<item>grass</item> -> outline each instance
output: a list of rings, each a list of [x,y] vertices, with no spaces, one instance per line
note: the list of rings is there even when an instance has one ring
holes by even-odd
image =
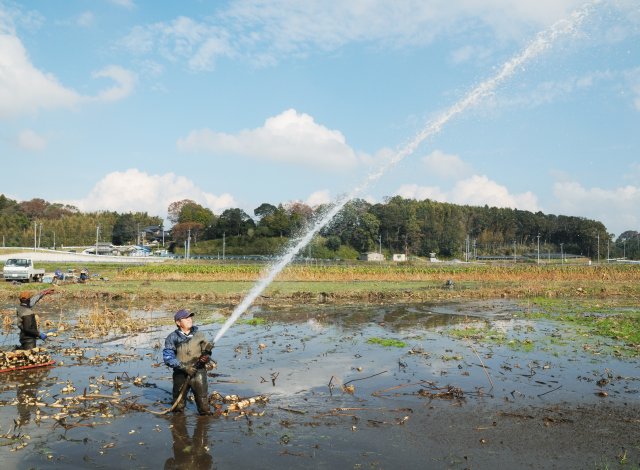
[[[528,312],[527,316],[533,318],[545,318],[572,324],[584,329],[589,334],[613,339],[623,344],[627,351],[636,355],[640,353],[640,309],[628,305],[627,299],[608,299],[604,302],[587,299],[536,299],[531,300],[532,311]]]
[[[376,344],[385,347],[390,347],[403,348],[407,346],[405,342],[399,340],[386,338],[372,337],[367,339],[367,343],[372,344]]]

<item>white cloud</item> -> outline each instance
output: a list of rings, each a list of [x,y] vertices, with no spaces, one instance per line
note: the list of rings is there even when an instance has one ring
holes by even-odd
[[[52,74],[44,73],[33,66],[22,43],[17,36],[7,34],[0,34],[0,119],[27,114],[34,114],[41,110],[61,108],[72,108],[82,103],[89,102],[111,101],[121,99],[131,93],[135,84],[135,76],[121,67],[111,66],[95,73],[95,78],[106,77],[112,79],[116,84],[112,87],[98,93],[95,97],[83,96],[72,90],[63,86]]]
[[[184,199],[190,199],[210,209],[216,213],[236,205],[234,198],[230,194],[214,195],[199,188],[187,178],[170,173],[162,175],[152,175],[136,169],[129,169],[123,172],[113,172],[106,175],[97,183],[86,197],[80,200],[66,201],[84,211],[108,210],[121,212],[140,211],[145,211],[152,215],[166,215],[167,209],[170,203]]]
[[[320,190],[314,192],[309,196],[305,202],[308,206],[313,207],[323,204],[327,204],[333,202],[330,196],[329,190]]]
[[[121,67],[112,65],[94,73],[93,78],[108,78],[114,81],[116,85],[102,91],[95,97],[90,99],[97,101],[115,101],[120,100],[131,94],[136,84],[136,75]]]
[[[569,215],[580,216],[602,221],[609,230],[619,234],[626,230],[638,230],[640,226],[640,186],[629,185],[612,189],[594,188],[585,188],[580,183],[572,181],[563,181],[554,183],[554,194],[556,201],[554,211]]]
[[[454,179],[459,179],[468,176],[472,173],[472,167],[463,161],[459,156],[445,153],[440,150],[435,150],[434,152],[422,158],[422,162],[424,163],[427,170],[430,174],[441,178]]]
[[[75,92],[64,87],[59,83],[54,76],[42,72],[33,67],[21,42],[16,36],[5,34],[0,34],[0,118],[23,114],[30,114],[42,109],[65,107],[73,107],[81,100],[81,96]]]
[[[438,187],[436,186],[420,186],[416,184],[404,184],[394,193],[404,198],[420,200],[428,199],[441,202],[447,202],[447,194]]]
[[[180,151],[205,152],[221,156],[238,155],[279,162],[313,166],[330,170],[352,168],[357,164],[358,158],[353,150],[347,145],[346,140],[341,132],[329,129],[315,122],[310,115],[298,112],[292,108],[278,115],[267,119],[262,127],[233,134],[220,133],[207,129],[193,131],[185,138],[178,140],[177,146]]]
[[[25,129],[19,133],[17,140],[18,147],[25,150],[37,152],[45,149],[47,145],[47,140],[43,137],[34,131],[30,129]]]
[[[305,56],[317,50],[324,51],[336,50],[350,43],[374,43],[379,46],[393,48],[428,45],[437,37],[470,28],[488,28],[501,38],[520,40],[564,17],[571,11],[583,4],[584,0],[538,0],[534,2],[506,0],[468,0],[453,2],[444,2],[440,0],[406,0],[402,1],[374,0],[351,2],[336,0],[308,0],[302,3],[297,0],[239,0],[231,3],[216,14],[202,21],[180,16],[172,21],[135,27],[120,44],[137,54],[155,52],[172,62],[181,59],[195,69],[210,69],[216,56],[244,57],[258,66],[271,65],[284,58]],[[462,48],[453,56],[456,61],[468,59],[473,50]],[[476,58],[489,52],[475,49]]]
[[[187,17],[181,16],[168,23],[157,23],[146,26],[137,26],[119,42],[123,47],[136,54],[147,54],[155,52],[161,57],[170,62],[175,62],[179,60],[186,60],[192,70],[213,70],[217,57],[232,56],[234,52],[228,42],[229,33],[225,30],[216,26],[194,20]]]
[[[447,202],[461,205],[507,207],[535,212],[540,210],[536,196],[530,192],[519,194],[511,194],[507,188],[489,179],[485,176],[474,175],[474,176],[457,182],[452,189],[446,191],[436,186],[428,187],[411,184],[401,186],[395,193],[403,197],[421,200],[426,198],[442,202]]]

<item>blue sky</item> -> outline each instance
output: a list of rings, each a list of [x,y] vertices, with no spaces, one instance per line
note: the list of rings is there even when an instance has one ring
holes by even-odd
[[[497,206],[591,218],[603,221],[611,233],[640,229],[640,1],[614,0],[589,3],[578,0],[400,0],[392,1],[273,0],[269,1],[45,0],[0,1],[0,129],[1,193],[20,201],[36,198],[72,204],[83,210],[143,211],[164,217],[169,203],[188,197],[220,214],[225,208],[240,207],[249,214],[264,201],[273,204],[301,201],[313,205],[332,201],[359,186],[365,178],[476,87],[488,81],[538,37],[579,10],[589,12],[571,31],[547,41],[548,49],[523,63],[491,92],[454,117],[358,195],[374,203],[394,195],[464,204]]]

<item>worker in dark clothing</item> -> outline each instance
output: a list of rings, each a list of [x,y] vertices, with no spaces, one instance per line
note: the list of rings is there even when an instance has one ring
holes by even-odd
[[[208,388],[206,370],[206,366],[211,360],[213,345],[207,341],[203,333],[198,331],[198,327],[193,325],[193,313],[183,309],[175,313],[174,318],[177,329],[167,336],[163,352],[163,359],[165,364],[173,369],[173,397],[174,403],[180,397],[180,401],[175,408],[175,412],[182,412],[186,405],[186,397],[189,389],[193,392],[197,408],[200,415],[212,415],[208,401]]]
[[[39,331],[35,315],[32,309],[43,297],[54,292],[54,289],[50,288],[42,291],[34,295],[27,291],[21,292],[19,298],[20,303],[17,309],[17,324],[20,331],[19,339],[20,343],[19,349],[26,350],[35,348],[37,339],[46,340],[46,334]]]

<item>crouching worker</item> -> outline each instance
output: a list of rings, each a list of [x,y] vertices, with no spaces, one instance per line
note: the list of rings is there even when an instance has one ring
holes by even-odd
[[[36,339],[46,340],[46,334],[39,331],[37,322],[33,307],[45,296],[54,292],[54,289],[50,288],[33,295],[27,291],[21,292],[19,296],[19,305],[17,308],[17,324],[20,331],[19,337],[20,343],[19,349],[26,350],[36,347]]]
[[[206,370],[206,366],[211,359],[213,344],[209,343],[202,332],[198,331],[198,327],[193,325],[193,314],[183,309],[175,313],[174,318],[177,329],[167,336],[163,352],[163,359],[165,364],[173,369],[173,399],[175,404],[176,400],[181,399],[173,411],[182,412],[186,405],[186,397],[190,389],[194,395],[197,408],[200,415],[212,415],[208,401],[208,388]]]

